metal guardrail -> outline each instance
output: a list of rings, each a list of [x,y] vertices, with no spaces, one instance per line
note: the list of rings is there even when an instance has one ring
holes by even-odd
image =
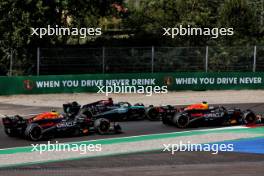
[[[119,73],[168,72],[196,72],[194,71],[207,72],[242,71],[251,72],[264,71],[264,46],[236,47],[205,46],[203,47],[153,47],[111,47],[89,48],[38,48],[37,53],[36,64],[32,66],[31,71],[38,75],[48,75],[75,74],[98,73]],[[15,70],[15,66],[16,62],[11,54],[9,75],[12,75],[12,71]]]

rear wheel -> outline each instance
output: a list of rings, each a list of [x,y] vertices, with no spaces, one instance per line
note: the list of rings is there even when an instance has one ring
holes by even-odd
[[[180,116],[175,116],[173,120],[174,124],[178,127],[180,128],[184,128],[188,127],[190,119],[188,115],[178,115]]]
[[[30,124],[29,124],[26,129],[25,132],[25,137],[30,140],[35,141],[41,140],[43,136],[42,135],[42,129],[38,124],[34,123]]]
[[[158,119],[160,118],[158,109],[154,107],[151,107],[146,110],[146,115],[148,119],[152,121],[156,120],[160,120]]]
[[[80,113],[81,114],[86,116],[86,118],[92,118],[93,114],[91,111],[92,110],[86,109],[82,109]]]

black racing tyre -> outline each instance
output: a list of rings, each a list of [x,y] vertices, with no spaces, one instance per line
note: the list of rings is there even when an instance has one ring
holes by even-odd
[[[93,114],[90,109],[82,109],[80,113],[80,114],[84,115],[88,118],[92,118],[93,116]]]
[[[169,118],[165,115],[163,116],[162,117],[162,123],[165,125],[170,125],[171,123],[170,119],[167,119]]]
[[[110,129],[110,124],[109,120],[102,118],[95,120],[94,125],[94,127],[97,133],[98,132],[100,134],[105,134],[109,133]]]
[[[25,131],[25,137],[30,140],[34,141],[38,141],[42,139],[43,136],[42,131],[43,133],[41,126],[39,126],[39,125],[35,123],[32,123],[28,125]]]
[[[81,122],[86,125],[89,125],[91,120],[93,116],[93,113],[88,109],[82,109],[79,115],[77,116],[82,117],[79,119],[82,119]]]
[[[146,114],[147,119],[149,119],[151,121],[159,120],[160,119],[160,115],[158,109],[154,107],[149,107],[148,109],[147,107]]]
[[[248,111],[244,113],[243,116],[243,123],[247,125],[248,124],[254,124],[255,123],[257,119],[256,115],[252,112],[250,111]]]
[[[175,115],[173,119],[173,123],[179,128],[184,128],[188,127],[190,121],[190,117],[187,115]]]
[[[118,134],[121,133],[122,133],[122,129],[120,125],[117,123],[115,123],[114,126],[114,133]]]
[[[15,137],[16,135],[15,131],[9,128],[5,128],[5,132],[7,136],[8,135],[10,137]]]

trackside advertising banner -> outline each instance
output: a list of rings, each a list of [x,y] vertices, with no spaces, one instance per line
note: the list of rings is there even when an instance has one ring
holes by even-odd
[[[111,86],[115,85],[122,86],[167,86],[168,91],[189,90],[213,90],[236,89],[264,89],[264,72],[251,73],[249,72],[233,72],[211,73],[196,72],[192,73],[184,73],[149,73],[127,74],[96,74],[74,75],[62,75],[40,76],[3,77],[0,77],[0,95],[21,94],[29,94],[52,93],[90,92],[98,92],[99,88],[96,86]]]

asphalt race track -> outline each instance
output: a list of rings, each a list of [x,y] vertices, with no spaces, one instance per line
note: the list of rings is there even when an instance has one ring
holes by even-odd
[[[206,152],[179,152],[179,154],[173,156],[167,153],[158,151],[156,152],[142,153],[103,157],[94,158],[50,163],[34,165],[12,168],[0,169],[0,175],[85,175],[157,175],[224,175],[263,175],[264,169],[264,155],[259,154],[237,153],[220,153],[216,156]],[[120,122],[124,132],[125,133],[117,135],[92,135],[80,137],[59,138],[53,139],[60,142],[81,141],[106,138],[141,135],[147,134],[173,132],[182,130],[174,127],[169,127],[165,126],[160,122],[153,122],[145,120],[143,121]],[[7,137],[4,133],[2,124],[0,124],[0,148],[7,148],[21,146],[29,146],[33,142],[22,139]],[[0,110],[10,110],[11,114],[16,114],[13,112],[17,112],[20,114],[27,114],[46,111],[50,110],[50,108],[22,106],[18,105],[0,104]],[[252,104],[229,104],[223,106],[230,108],[237,107],[243,109],[243,110],[250,109],[259,114],[264,114],[264,104],[260,103],[256,103]],[[46,141],[38,142],[39,143],[46,143]],[[189,128],[188,130],[193,130]]]
[[[167,126],[163,125],[160,121],[155,121],[141,120],[143,121],[138,121],[120,122],[121,127],[124,132],[123,134],[109,135],[102,135],[94,134],[86,136],[78,137],[58,138],[52,139],[59,142],[65,142],[80,141],[100,139],[106,138],[121,137],[141,135],[149,134],[162,133],[181,131],[196,129],[198,128],[179,129],[172,126]],[[43,112],[51,110],[51,108],[47,107],[35,107],[16,105],[4,104],[0,104],[0,110],[9,110],[11,114],[16,114],[15,111],[19,114],[31,114]],[[4,132],[2,121],[0,123],[0,148],[6,148],[24,146],[30,146],[32,143],[32,141],[28,141],[24,139],[16,138],[11,138],[7,136]],[[264,104],[258,103],[252,104],[241,104],[237,105],[233,104],[223,105],[228,108],[232,108],[237,107],[243,109],[243,110],[250,109],[259,114],[264,114]],[[46,143],[46,141],[39,141],[36,143]],[[60,111],[63,109],[58,109],[56,110]],[[202,127],[201,129],[206,128]]]

